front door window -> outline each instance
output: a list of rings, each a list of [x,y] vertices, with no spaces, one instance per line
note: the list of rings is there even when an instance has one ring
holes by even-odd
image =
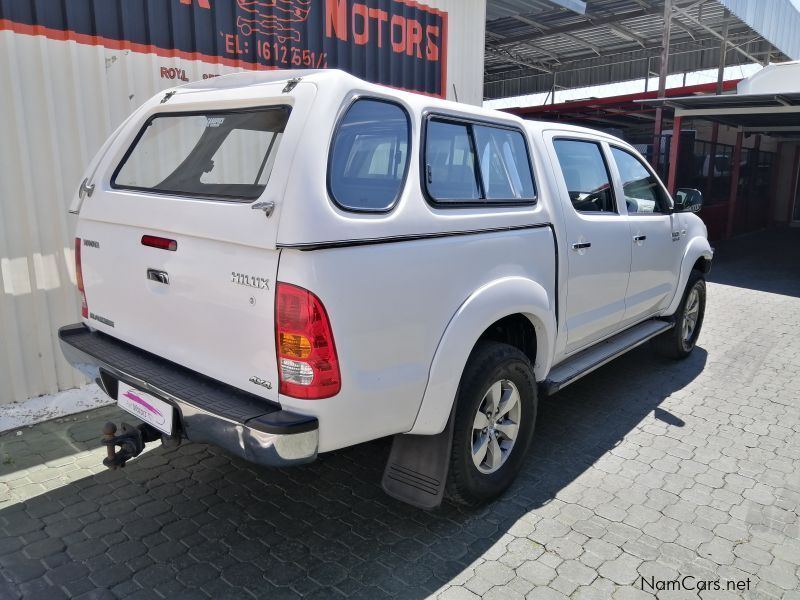
[[[680,216],[671,214],[672,201],[657,176],[634,154],[623,148],[611,146],[611,153],[616,165],[630,223],[632,255],[630,277],[625,301],[626,305],[624,324],[628,325],[653,315],[668,304],[674,291],[674,283],[679,273],[684,237]]]

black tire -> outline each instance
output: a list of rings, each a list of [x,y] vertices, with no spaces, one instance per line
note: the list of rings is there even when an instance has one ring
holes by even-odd
[[[501,343],[488,341],[479,343],[470,355],[459,385],[456,401],[453,442],[446,492],[452,501],[469,506],[476,506],[498,497],[509,487],[521,469],[532,440],[537,412],[537,388],[531,364],[527,356],[515,347]],[[519,394],[520,411],[517,435],[504,460],[497,470],[491,473],[481,473],[472,458],[473,426],[478,410],[491,386],[498,381],[511,381]]]
[[[704,318],[706,299],[706,287],[703,273],[694,269],[690,275],[683,297],[675,313],[675,327],[652,340],[652,346],[659,354],[667,358],[678,360],[688,357],[694,348],[701,330]],[[686,311],[687,301],[694,290],[697,290],[699,297],[699,307],[695,326],[689,338],[685,340],[684,327],[687,317]]]

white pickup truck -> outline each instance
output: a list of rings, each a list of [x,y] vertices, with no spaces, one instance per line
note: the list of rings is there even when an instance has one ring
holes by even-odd
[[[520,469],[534,432],[538,401],[647,340],[668,357],[683,358],[693,350],[704,318],[705,282],[712,256],[703,223],[695,214],[703,200],[696,190],[680,190],[674,200],[641,156],[623,140],[585,128],[520,120],[514,116],[373,85],[337,70],[235,74],[175,88],[145,103],[109,139],[90,166],[70,210],[79,214],[75,250],[78,288],[83,300],[83,321],[59,330],[64,356],[144,423],[105,428],[106,465],[119,468],[153,439],[174,444],[184,439],[214,444],[256,464],[280,466],[310,462],[319,454],[386,436],[395,436],[382,483],[389,494],[423,508],[438,506],[444,495],[471,506],[501,495]]]

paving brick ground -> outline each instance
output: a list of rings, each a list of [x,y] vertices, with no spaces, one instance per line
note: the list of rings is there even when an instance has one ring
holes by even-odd
[[[382,441],[327,455],[311,466],[283,471],[261,470],[206,446],[188,444],[173,452],[155,448],[120,472],[103,471],[97,441],[103,421],[121,416],[112,407],[0,436],[0,598],[225,598],[440,597],[444,599],[493,598],[646,598],[641,581],[682,579],[749,583],[749,592],[701,591],[700,598],[800,598],[800,231],[751,236],[720,246],[710,286],[706,325],[695,353],[681,364],[661,360],[643,347],[542,403],[535,445],[521,477],[506,497],[474,513],[447,505],[433,514],[417,511],[383,496],[379,481],[389,445]],[[698,598],[697,592],[660,591],[658,598]]]

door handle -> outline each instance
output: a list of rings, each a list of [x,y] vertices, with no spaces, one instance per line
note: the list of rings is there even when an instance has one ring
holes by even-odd
[[[636,242],[646,241],[647,237],[646,235],[638,235],[633,237],[633,241]]]
[[[575,250],[585,249],[591,247],[591,243],[589,242],[581,242],[579,243],[573,243],[572,245],[572,249]]]

